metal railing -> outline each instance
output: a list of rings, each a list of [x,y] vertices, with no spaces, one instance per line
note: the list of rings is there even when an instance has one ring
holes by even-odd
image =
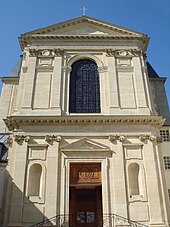
[[[147,225],[142,224],[136,221],[133,221],[127,218],[114,214],[104,214],[103,217],[103,226],[116,227],[147,227]]]
[[[136,221],[133,221],[127,218],[114,214],[104,214],[103,217],[103,225],[101,226],[96,226],[99,227],[105,226],[110,227],[147,227],[147,225],[142,224]],[[69,215],[58,215],[49,219],[45,219],[44,221],[37,223],[29,227],[49,227],[53,226],[58,227],[69,226]]]
[[[54,226],[58,227],[63,226],[69,226],[69,215],[60,215],[62,214],[55,216],[49,219],[45,219],[44,221],[37,223],[29,227],[45,227]]]

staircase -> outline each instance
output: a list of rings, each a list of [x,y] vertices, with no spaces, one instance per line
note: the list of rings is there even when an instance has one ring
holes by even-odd
[[[107,215],[103,215],[103,226],[110,227],[149,227],[145,225],[135,221],[133,221],[124,217],[114,214],[105,214]],[[48,219],[47,219],[41,222],[35,224],[29,227],[53,227],[51,226],[60,227],[69,226],[69,216],[67,215],[58,215]],[[98,227],[103,227],[101,226],[95,226]]]

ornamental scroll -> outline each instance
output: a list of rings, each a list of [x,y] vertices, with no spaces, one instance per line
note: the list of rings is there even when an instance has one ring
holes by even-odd
[[[70,185],[95,185],[93,184],[97,185],[101,184],[101,168],[100,163],[74,163],[76,164],[71,164],[70,173]]]

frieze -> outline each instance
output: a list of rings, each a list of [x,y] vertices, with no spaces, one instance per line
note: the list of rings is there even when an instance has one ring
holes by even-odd
[[[63,49],[58,48],[56,49],[47,49],[43,50],[39,49],[29,49],[30,56],[33,57],[51,57],[62,56],[63,54]]]
[[[45,137],[45,141],[49,143],[54,141],[59,142],[61,141],[61,136],[57,135],[46,135]]]
[[[128,57],[132,57],[139,56],[145,53],[142,52],[142,50],[135,49],[123,50],[125,49],[120,50],[108,49],[106,51],[106,56],[111,57],[120,57],[118,58],[123,57],[123,58]]]

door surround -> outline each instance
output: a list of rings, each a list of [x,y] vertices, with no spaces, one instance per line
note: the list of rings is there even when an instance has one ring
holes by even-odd
[[[102,197],[101,182],[102,184],[101,175],[101,163],[86,163],[82,162],[84,163],[70,163],[70,182],[69,187],[70,191],[69,196],[69,220],[70,224],[68,225],[75,227],[79,226],[86,227],[92,227],[101,226],[102,224]]]
[[[60,214],[69,217],[69,197],[70,177],[70,168],[71,164],[86,163],[99,163],[101,166],[101,175],[102,183],[101,181],[102,191],[102,209],[104,214],[106,214],[110,212],[109,205],[109,200],[110,194],[109,196],[108,179],[108,158],[100,153],[97,152],[95,156],[89,152],[88,158],[84,157],[84,154],[83,156],[79,153],[75,152],[76,154],[73,155],[67,153],[67,156],[63,155],[62,157],[62,161],[61,182],[61,186],[60,190],[64,193],[60,200]],[[109,151],[108,155],[110,156],[111,154]],[[75,155],[76,155],[76,159],[75,156]]]

